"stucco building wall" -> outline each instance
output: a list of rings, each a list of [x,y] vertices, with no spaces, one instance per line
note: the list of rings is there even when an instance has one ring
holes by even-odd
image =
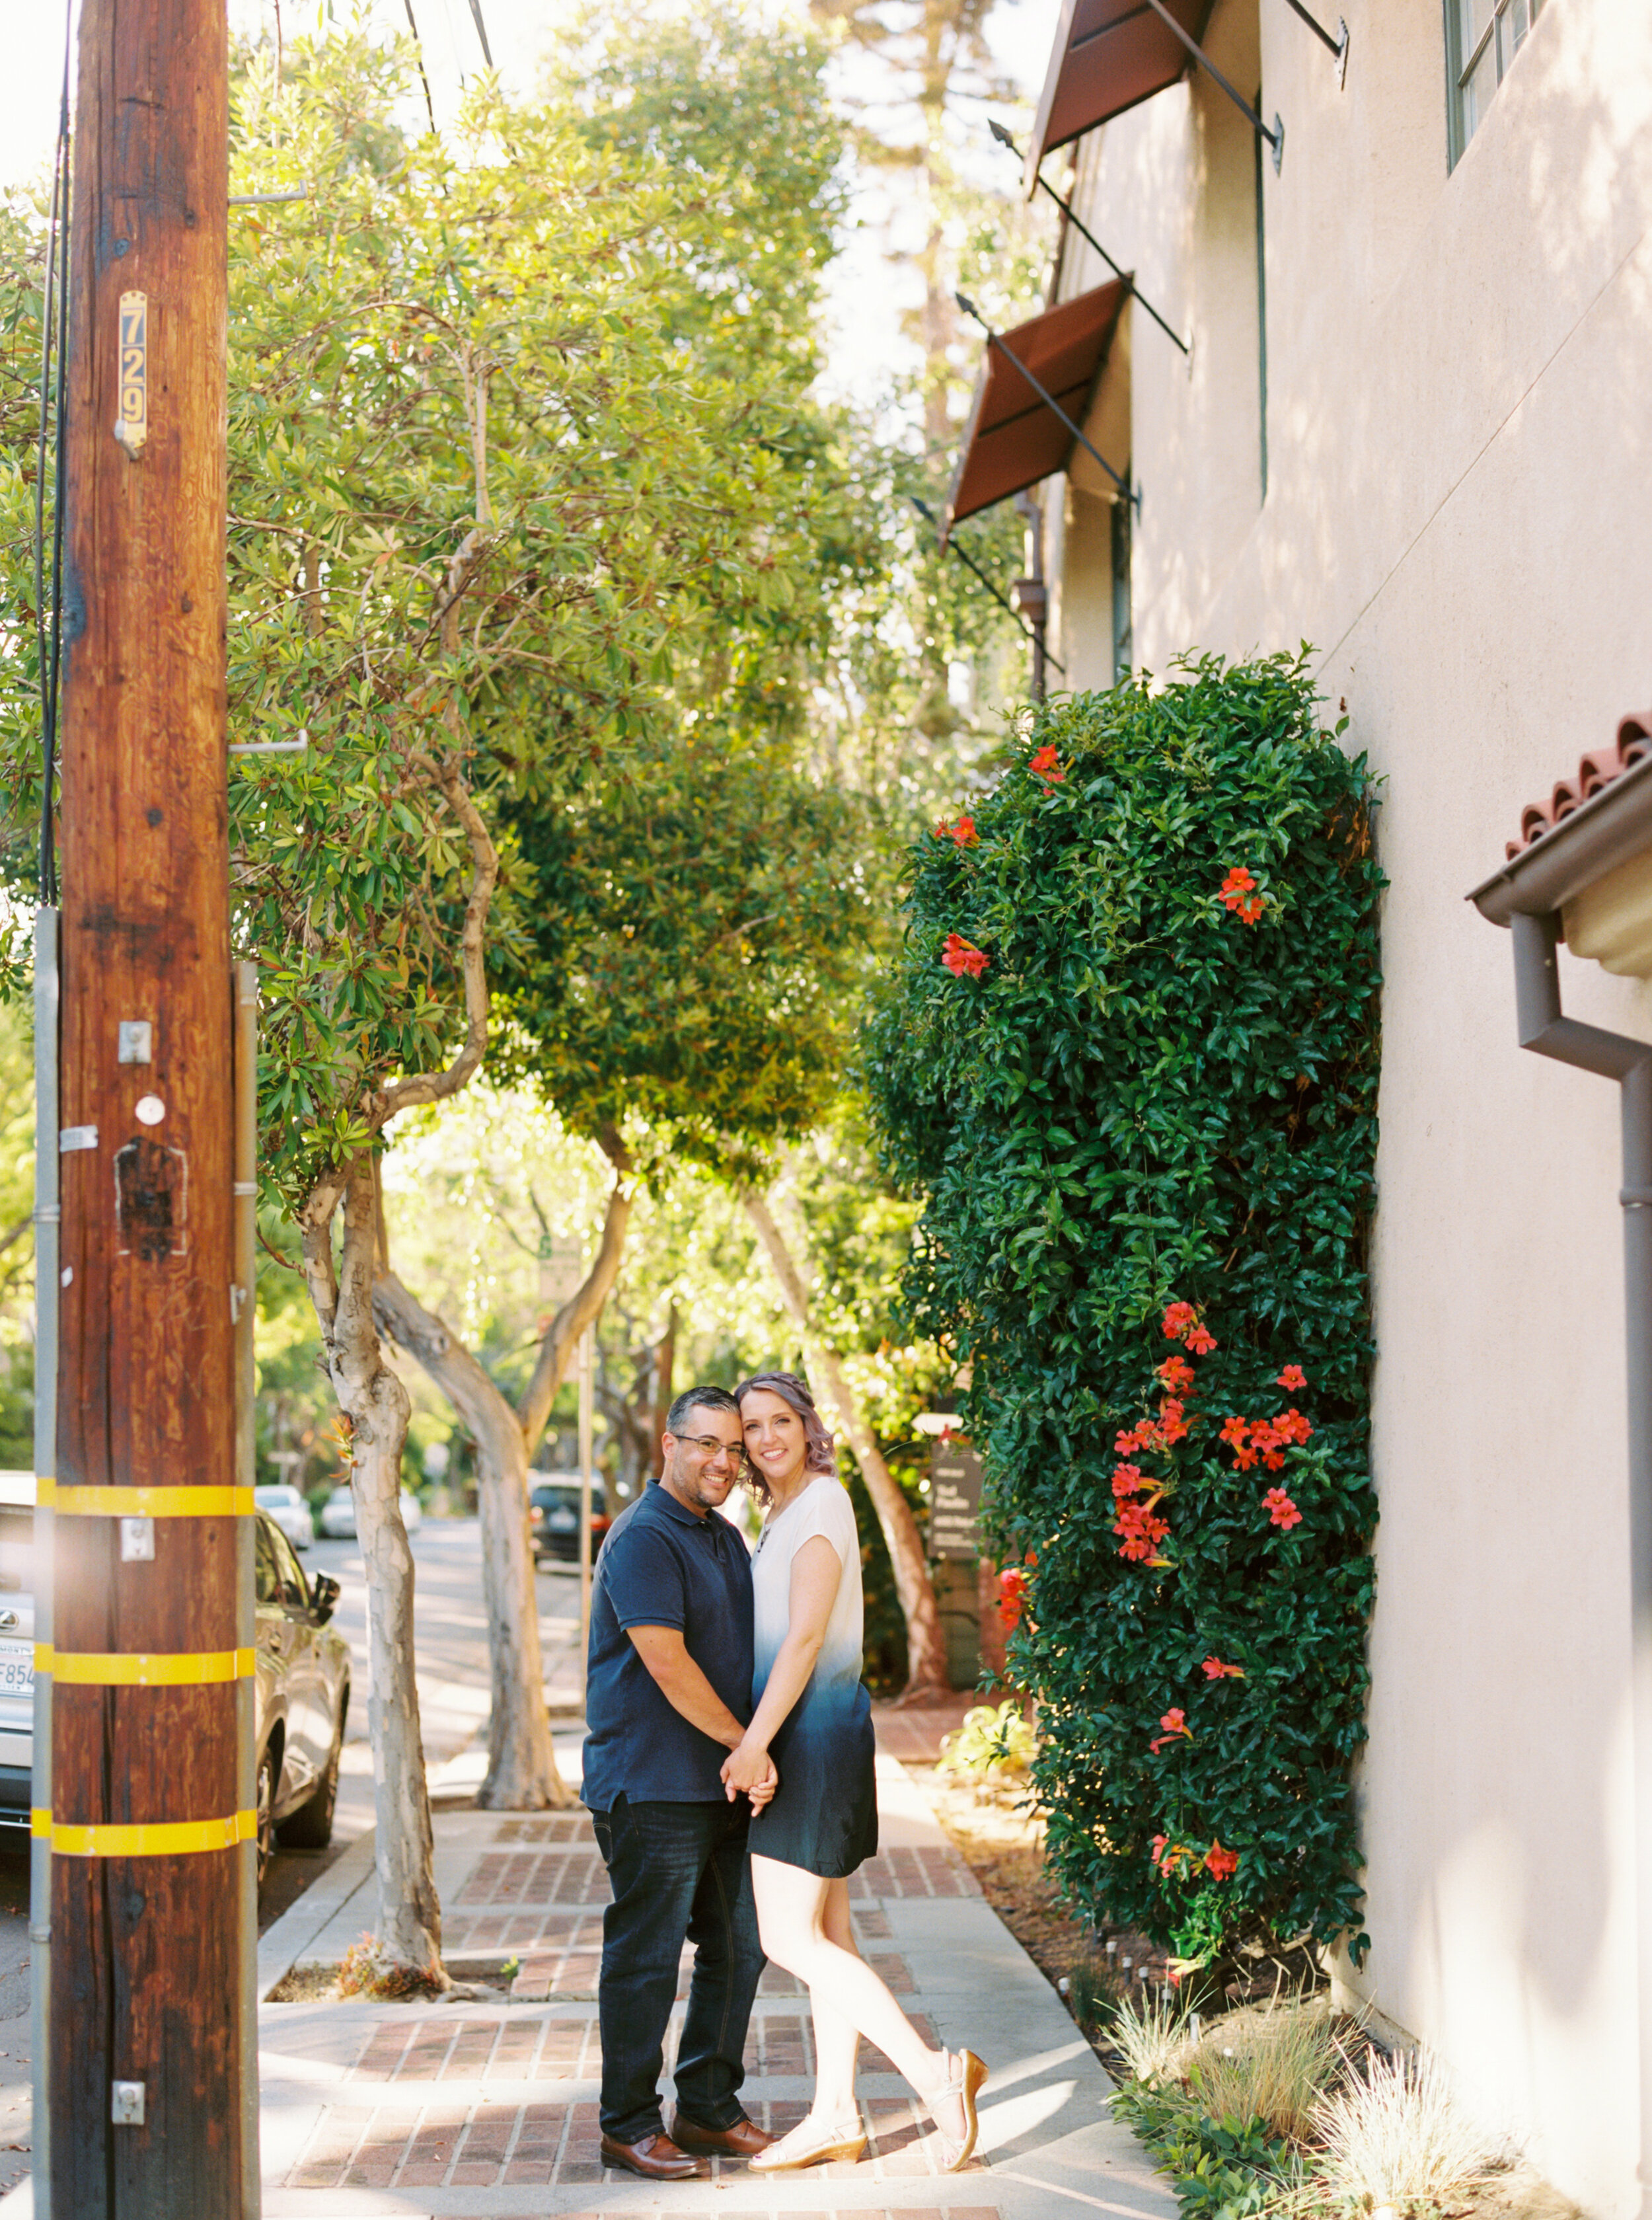
[[[1144,496],[1131,564],[1135,664],[1159,672],[1188,646],[1242,653],[1312,640],[1326,704],[1386,780],[1378,841],[1387,875],[1382,1125],[1373,1250],[1378,1338],[1374,1455],[1381,1507],[1370,1737],[1361,1780],[1372,1950],[1359,1983],[1393,2022],[1440,2049],[1481,2108],[1526,2136],[1534,2161],[1591,2214],[1624,2216],[1639,2207],[1618,1090],[1517,1048],[1510,942],[1462,900],[1499,863],[1521,812],[1652,695],[1652,17],[1620,0],[1550,0],[1460,162],[1449,171],[1440,0],[1344,0],[1353,33],[1348,81],[1280,0],[1218,0],[1208,39],[1214,58],[1287,128],[1282,174],[1261,165],[1266,291],[1267,484],[1263,496],[1256,153],[1251,133],[1215,85],[1197,73],[1080,142],[1074,186],[1078,210],[1194,349],[1186,361],[1137,308],[1127,309],[1129,458]],[[1045,491],[1060,582],[1054,647],[1083,683],[1101,683],[1106,489],[1090,465]],[[1649,990],[1563,956],[1563,989],[1573,1013],[1652,1039]],[[1107,274],[1072,236],[1059,284],[1065,298]],[[1118,422],[1117,359],[1097,405]]]

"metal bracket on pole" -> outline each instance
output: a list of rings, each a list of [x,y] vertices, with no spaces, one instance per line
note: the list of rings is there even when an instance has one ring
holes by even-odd
[[[1281,117],[1276,112],[1271,129],[1175,18],[1164,0],[1148,0],[1148,5],[1242,112],[1255,131],[1271,145],[1276,174],[1281,171],[1285,129]]]
[[[1039,170],[1035,182],[1061,209],[1071,224],[1121,281],[1147,314],[1186,356],[1190,351],[1188,344],[1140,293],[1132,275],[1123,269],[1077,216],[1069,200],[1056,191]],[[991,135],[1019,159],[1019,151],[1008,130],[995,120],[988,119]]]
[[[1027,639],[1032,643],[1034,635],[1012,602],[997,587],[955,539],[948,538],[944,551],[954,554],[976,577],[988,595],[1009,614]],[[911,504],[926,521],[938,530],[938,525],[932,509],[919,496],[908,495]],[[1045,659],[1064,677],[1064,667],[1045,649]]]
[[[1133,502],[1139,518],[1142,498],[1139,489],[1132,490],[1127,478],[1116,471],[1025,364],[1012,351],[968,297],[959,292],[954,296],[960,308],[985,330],[989,343],[999,350],[1113,482],[1128,502]]]
[[[1331,53],[1337,64],[1338,89],[1345,87],[1348,57],[1350,34],[1346,17],[1338,17],[1339,37],[1333,38],[1311,13],[1301,0],[1287,0],[1293,10],[1316,34]]]

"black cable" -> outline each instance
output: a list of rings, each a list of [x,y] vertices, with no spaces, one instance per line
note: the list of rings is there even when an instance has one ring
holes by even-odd
[[[494,66],[483,16],[480,0],[470,0],[471,9],[479,37],[487,66],[491,70]]]
[[[65,7],[65,41],[58,136],[55,147],[42,308],[41,358],[34,539],[34,584],[42,723],[42,782],[39,849],[40,898],[42,907],[55,907],[58,896],[53,802],[56,770],[58,714],[61,675],[62,595],[67,408],[65,373],[70,260],[71,143],[69,115],[70,10]],[[48,421],[53,426],[53,552],[49,601],[46,583],[44,512]],[[54,337],[57,377],[54,406],[52,379]]]
[[[430,85],[425,68],[421,41],[413,11],[412,0],[403,0],[404,8],[415,42],[416,60],[424,95],[431,132],[434,135],[436,128]]]

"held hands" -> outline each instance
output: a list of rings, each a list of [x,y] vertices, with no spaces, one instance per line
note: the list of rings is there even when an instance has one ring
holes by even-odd
[[[754,1812],[760,1812],[773,1797],[779,1785],[777,1772],[766,1748],[742,1740],[720,1768],[728,1800],[732,1802],[743,1792],[749,1797]]]

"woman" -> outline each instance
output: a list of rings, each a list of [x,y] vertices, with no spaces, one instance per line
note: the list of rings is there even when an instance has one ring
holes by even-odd
[[[761,1939],[768,1957],[803,1980],[810,1992],[818,2070],[814,2102],[803,2122],[749,2162],[755,2172],[782,2172],[861,2155],[867,2142],[853,2089],[857,2038],[863,2035],[888,2055],[931,2111],[940,2136],[944,2171],[959,2171],[974,2152],[977,2133],[976,2098],[988,2070],[975,2053],[930,2049],[880,1979],[855,1951],[846,1879],[877,1847],[874,1744],[869,1699],[861,1681],[863,1616],[858,1532],[848,1494],[834,1475],[833,1448],[805,1383],[789,1373],[764,1373],[737,1388],[751,1486],[766,1512],[752,1566],[755,1602],[754,1716],[743,1740],[721,1768],[731,1798],[763,1780],[771,1754],[781,1783],[770,1803],[751,1819],[751,1875]]]

